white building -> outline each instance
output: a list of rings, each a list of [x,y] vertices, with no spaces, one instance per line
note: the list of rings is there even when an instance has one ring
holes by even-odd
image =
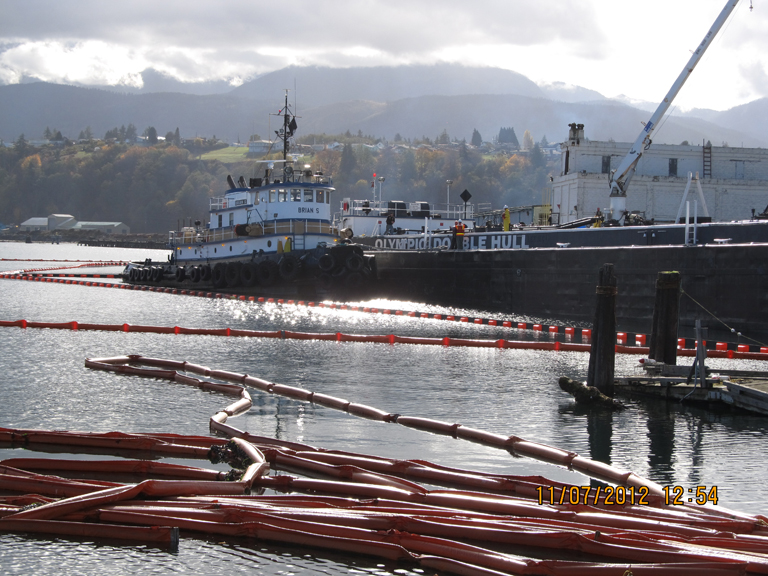
[[[652,145],[642,156],[627,191],[626,210],[645,213],[645,217],[659,222],[673,221],[678,211],[687,183],[688,173],[698,173],[709,214],[713,221],[727,221],[751,218],[753,209],[760,214],[768,204],[768,150],[760,148],[746,148],[718,147],[703,143],[699,145]],[[553,193],[552,200],[553,222],[564,223],[595,214],[599,208],[604,214],[608,212],[610,191],[609,172],[616,168],[630,149],[631,143],[623,143],[585,140],[583,125],[572,124],[568,140],[561,144],[561,172],[552,183]],[[691,213],[697,196],[696,185],[692,184],[687,198],[691,203]]]
[[[266,154],[271,151],[272,146],[272,142],[267,140],[261,140],[255,141],[253,140],[248,142],[248,154],[261,155]],[[276,152],[279,150],[275,149],[274,151]]]
[[[31,218],[21,223],[20,229],[26,232],[46,230],[90,230],[103,232],[107,234],[130,234],[130,227],[122,222],[89,222],[77,221],[72,215],[64,214],[52,214],[47,217],[39,217]]]

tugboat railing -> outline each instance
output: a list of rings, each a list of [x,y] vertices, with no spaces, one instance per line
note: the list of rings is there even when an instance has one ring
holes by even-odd
[[[217,242],[235,239],[271,235],[331,234],[338,235],[338,228],[328,223],[309,220],[293,220],[284,222],[260,222],[247,225],[247,234],[237,234],[235,226],[198,231],[194,230],[170,231],[169,236],[169,245],[174,246],[186,244],[193,244]]]

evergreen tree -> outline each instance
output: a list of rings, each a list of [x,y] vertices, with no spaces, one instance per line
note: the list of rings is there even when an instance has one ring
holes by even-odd
[[[344,145],[339,166],[339,176],[342,182],[351,182],[357,166],[357,161],[351,145],[348,143]]]
[[[32,152],[32,148],[26,139],[23,133],[14,142],[14,150],[16,153],[18,158],[23,158]]]
[[[147,138],[147,142],[152,145],[157,144],[158,140],[158,136],[157,131],[154,126],[149,126],[144,130],[143,136]]]
[[[48,126],[47,126],[44,132],[44,137],[46,140],[50,140],[53,134],[52,133]]]
[[[483,141],[481,135],[477,129],[474,129],[473,132],[471,140],[471,144],[476,147],[477,147],[481,146]]]
[[[514,147],[519,148],[519,143],[517,137],[515,133],[514,128],[511,127],[507,128],[501,128],[499,133],[498,140],[499,144],[510,144]]]
[[[125,133],[125,141],[131,143],[135,143],[138,133],[136,127],[130,122]]]
[[[445,145],[450,144],[450,138],[447,132],[447,129],[444,129],[440,136],[436,139],[436,143]]]
[[[173,144],[177,147],[181,145],[181,140],[179,128],[177,127],[174,134],[173,139]]]

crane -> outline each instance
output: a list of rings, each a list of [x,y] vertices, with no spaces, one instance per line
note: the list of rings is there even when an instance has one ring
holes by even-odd
[[[652,143],[651,137],[658,124],[670,107],[673,101],[713,40],[735,8],[739,5],[739,0],[728,0],[711,28],[707,33],[670,89],[649,120],[644,125],[643,129],[618,167],[610,173],[610,219],[617,221],[626,213],[626,207],[627,189],[636,169],[638,163],[644,152],[649,149]]]

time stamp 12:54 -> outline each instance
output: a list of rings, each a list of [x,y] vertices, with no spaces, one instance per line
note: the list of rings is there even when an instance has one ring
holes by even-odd
[[[585,505],[589,504],[618,505],[650,505],[650,490],[645,486],[634,487],[612,486],[574,486],[558,488],[551,486],[537,486],[538,504],[561,505]],[[695,503],[701,505],[709,503],[718,504],[717,486],[708,487],[704,486],[699,486],[688,488],[678,485],[663,487],[663,497],[665,505],[683,505],[687,503]]]

